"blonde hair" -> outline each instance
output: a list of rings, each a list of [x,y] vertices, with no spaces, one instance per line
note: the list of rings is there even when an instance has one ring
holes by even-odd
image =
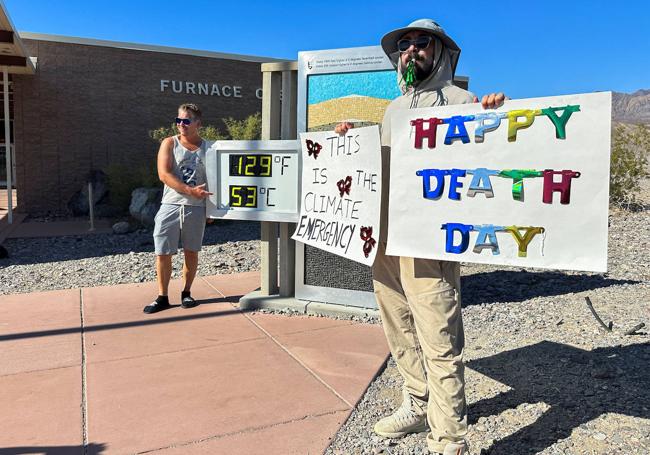
[[[197,105],[192,103],[185,103],[180,105],[178,109],[179,111],[183,111],[190,112],[193,116],[195,118],[200,120],[202,115],[201,111]]]

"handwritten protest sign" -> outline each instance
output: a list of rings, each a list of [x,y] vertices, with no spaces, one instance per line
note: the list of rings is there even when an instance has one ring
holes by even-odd
[[[457,261],[606,272],[607,255],[608,198],[611,113],[611,92],[597,93],[510,101],[496,111],[482,110],[479,104],[471,104],[399,111],[392,118],[392,137],[388,240],[387,254]]]
[[[296,240],[370,266],[374,260],[379,232],[381,196],[381,164],[379,130],[376,125],[364,128],[351,129],[347,135],[341,136],[333,132],[300,133],[303,161],[300,217],[292,238]]]

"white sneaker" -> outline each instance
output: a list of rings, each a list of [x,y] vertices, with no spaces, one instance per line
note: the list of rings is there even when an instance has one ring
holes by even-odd
[[[399,438],[405,436],[406,434],[427,431],[428,429],[425,411],[415,404],[412,398],[408,392],[404,390],[403,393],[404,398],[400,408],[391,415],[379,420],[374,427],[374,432],[381,436],[389,438]]]

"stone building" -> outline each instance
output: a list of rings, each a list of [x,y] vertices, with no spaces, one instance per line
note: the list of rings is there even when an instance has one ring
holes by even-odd
[[[104,170],[113,163],[137,166],[154,163],[158,145],[149,137],[149,130],[172,124],[178,104],[186,102],[197,103],[204,113],[203,123],[225,130],[221,119],[231,117],[239,120],[261,111],[262,85],[261,63],[277,60],[268,58],[126,43],[9,31],[12,40],[19,43],[36,70],[31,74],[10,74],[10,110],[14,149],[14,187],[17,191],[18,209],[22,212],[66,212],[68,200],[83,186],[91,170]],[[0,177],[6,186],[6,170]]]

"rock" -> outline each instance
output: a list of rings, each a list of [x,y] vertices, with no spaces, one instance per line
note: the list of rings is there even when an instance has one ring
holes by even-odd
[[[117,234],[121,235],[126,234],[130,232],[130,225],[128,222],[124,221],[123,222],[119,222],[114,224],[112,227],[114,233]]]
[[[88,182],[91,182],[93,193],[93,204],[97,204],[104,199],[108,192],[108,179],[106,174],[100,170],[94,170],[89,173],[88,177],[80,190],[72,196],[68,203],[68,208],[74,216],[81,216],[89,214],[89,195]]]
[[[129,211],[132,217],[141,223],[146,226],[153,226],[155,216],[159,209],[162,196],[162,188],[136,188],[132,193]]]
[[[595,369],[591,372],[591,376],[596,379],[612,379],[616,377],[616,370],[608,366],[602,366]]]

